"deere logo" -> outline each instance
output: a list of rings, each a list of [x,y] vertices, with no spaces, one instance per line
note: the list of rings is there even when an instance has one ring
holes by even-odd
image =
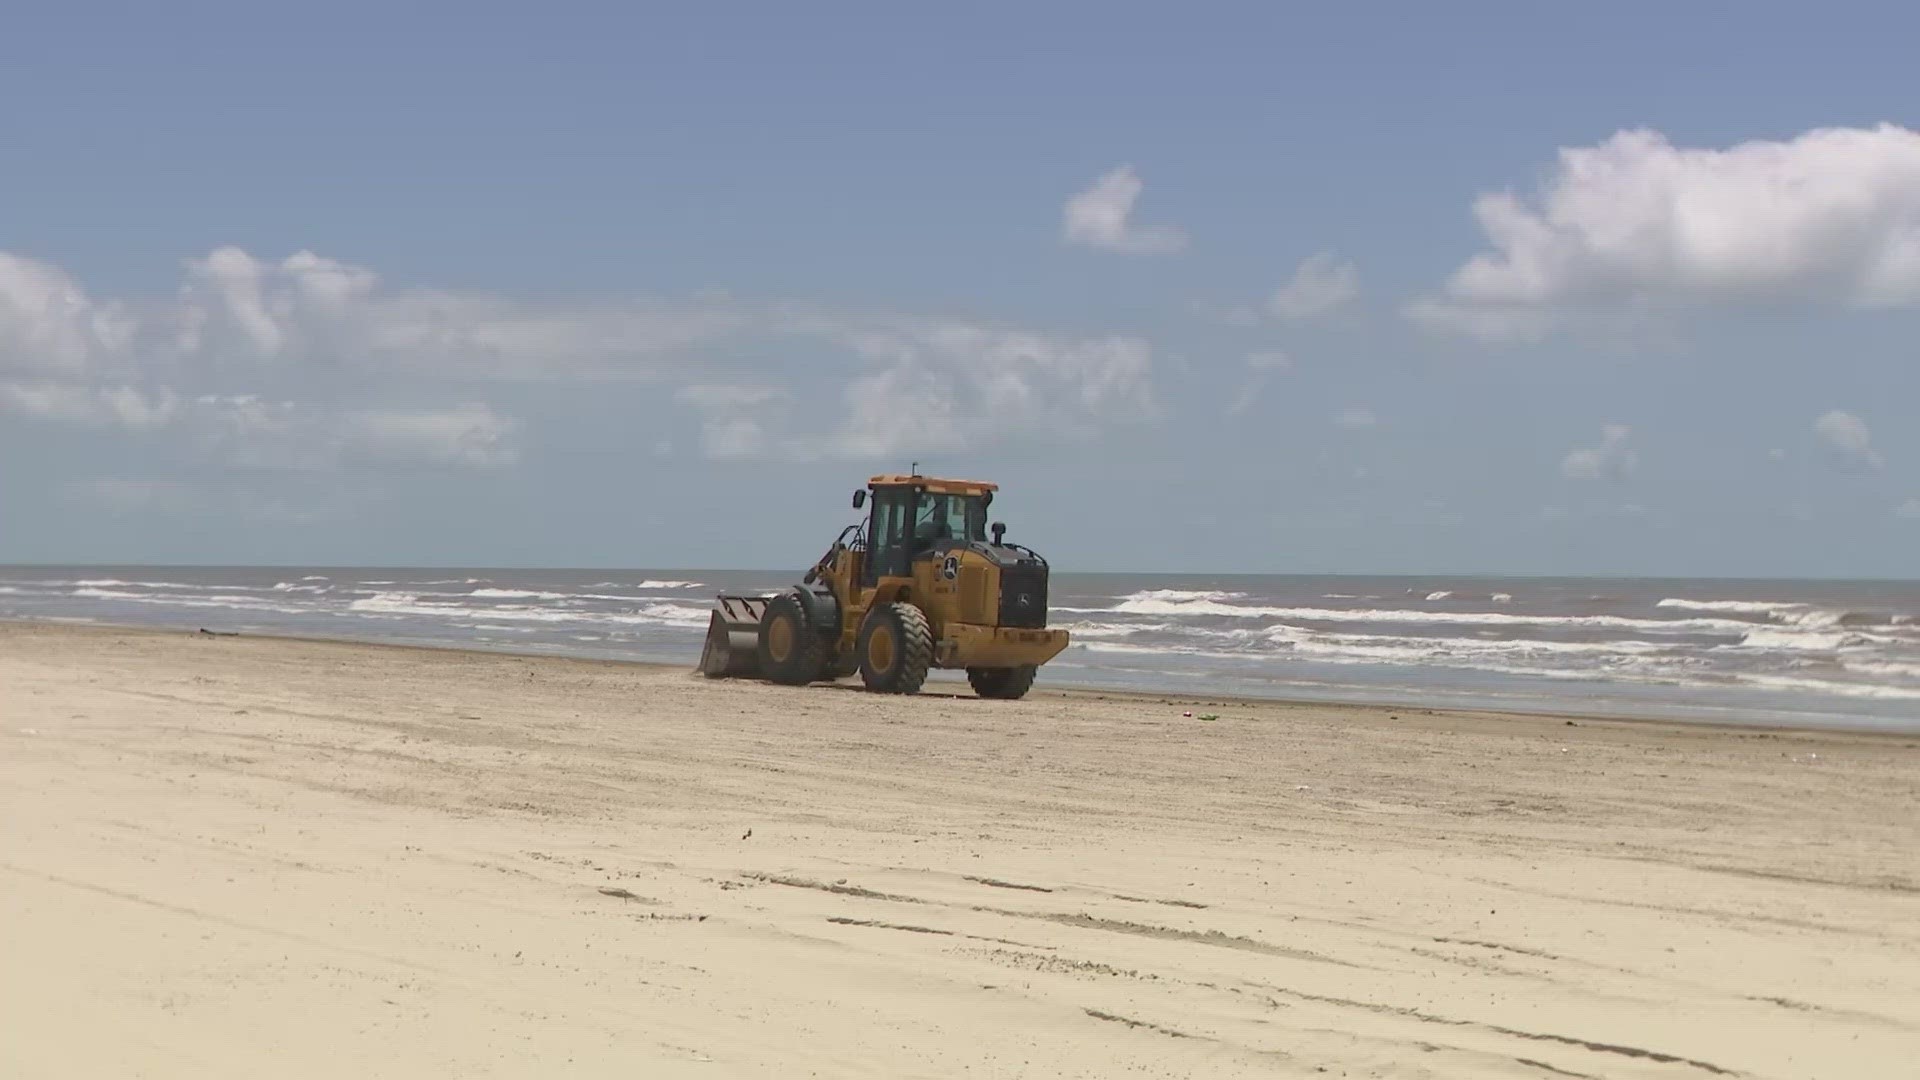
[[[941,572],[943,577],[948,580],[952,580],[957,576],[958,566],[958,557],[955,555],[949,555],[944,561],[941,568]]]

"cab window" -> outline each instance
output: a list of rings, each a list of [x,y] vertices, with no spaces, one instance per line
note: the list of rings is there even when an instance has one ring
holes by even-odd
[[[985,540],[986,510],[981,497],[936,493],[922,494],[916,509],[914,535],[916,546],[924,548],[939,540]]]

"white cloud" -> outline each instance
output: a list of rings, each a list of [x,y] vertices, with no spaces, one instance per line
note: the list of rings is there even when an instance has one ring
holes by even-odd
[[[1267,312],[1277,317],[1289,319],[1305,319],[1331,314],[1350,304],[1358,295],[1358,272],[1350,263],[1338,261],[1330,252],[1321,252],[1306,259],[1298,266],[1290,279],[1266,303]]]
[[[720,295],[592,301],[548,301],[389,288],[375,272],[302,251],[275,263],[226,247],[189,262],[177,294],[159,301],[97,301],[57,269],[7,256],[0,277],[0,409],[99,427],[167,433],[201,460],[235,467],[309,470],[370,463],[487,467],[513,463],[518,423],[473,400],[473,382],[678,379],[672,402],[701,413],[701,446],[709,455],[788,454],[880,457],[906,446],[951,448],[999,438],[1081,436],[1105,424],[1133,422],[1152,409],[1151,350],[1139,337],[1066,335],[882,313],[847,313],[808,303],[748,301]],[[774,381],[787,367],[742,378],[743,355],[808,352],[810,364],[788,387]],[[836,426],[797,428],[796,394],[839,391],[846,407],[805,416],[847,417]]]
[[[1598,146],[1561,150],[1558,169],[1533,206],[1511,192],[1483,195],[1473,210],[1492,247],[1456,270],[1441,295],[1414,302],[1408,314],[1433,325],[1494,339],[1537,337],[1562,321],[1625,311],[1654,312],[1736,298],[1801,300],[1865,306],[1920,306],[1920,133],[1884,123],[1876,128],[1818,128],[1784,141],[1754,140],[1722,149],[1678,148],[1653,130],[1622,131]]]
[[[1873,447],[1869,428],[1862,419],[1851,413],[1836,409],[1823,414],[1814,421],[1813,430],[1831,448],[1842,466],[1856,470],[1878,470],[1886,464],[1883,455]]]
[[[870,372],[855,379],[842,393],[847,419],[827,437],[803,439],[802,454],[867,458],[967,447],[1003,437],[1079,438],[1106,424],[1139,422],[1154,415],[1150,347],[1141,339],[1125,336],[1086,338],[958,324],[927,324],[878,330],[850,330],[846,338],[869,363]]]
[[[1335,424],[1341,427],[1351,429],[1361,429],[1375,427],[1378,423],[1378,418],[1370,409],[1362,407],[1352,407],[1341,412],[1334,419]]]
[[[91,387],[52,383],[22,384],[0,384],[0,412],[11,412],[133,432],[176,432],[216,461],[249,468],[319,468],[345,463],[418,464],[489,466],[512,464],[516,452],[506,443],[519,425],[483,404],[463,404],[450,409],[375,409],[341,410],[264,399],[255,395],[201,395],[189,399],[166,387],[150,392],[126,386]]]
[[[701,451],[709,457],[719,459],[736,459],[756,457],[764,453],[768,445],[766,433],[760,421],[746,417],[717,417],[704,420],[701,427]]]
[[[1132,222],[1134,203],[1145,186],[1129,166],[1122,166],[1102,176],[1092,186],[1070,198],[1064,207],[1063,238],[1068,242],[1122,254],[1165,254],[1183,250],[1187,241],[1183,231],[1171,225],[1142,226]]]
[[[471,467],[491,467],[515,464],[519,454],[508,442],[520,426],[518,421],[498,415],[484,403],[464,403],[452,408],[415,410],[380,409],[349,411],[328,433],[337,443],[341,456],[356,461],[399,464],[417,463]]]
[[[808,315],[803,306],[748,303],[723,296],[595,301],[533,300],[415,290],[383,290],[375,272],[300,251],[275,265],[228,246],[188,262],[177,296],[165,301],[101,301],[90,297],[64,271],[0,251],[0,373],[71,378],[126,378],[134,372],[165,381],[194,374],[252,375],[299,363],[372,373],[538,381],[566,378],[652,378],[685,363],[688,351],[770,321],[799,327]]]
[[[188,263],[187,282],[183,290],[181,345],[189,351],[203,347],[206,334],[228,334],[248,351],[265,355],[277,354],[286,343],[296,315],[294,296],[290,293],[269,297],[268,290],[279,291],[276,272],[236,247],[223,247]]]
[[[704,413],[700,428],[700,444],[703,454],[714,459],[739,459],[761,456],[769,447],[767,426],[792,396],[785,389],[757,385],[695,384],[682,387],[674,394],[675,402]]]
[[[1256,403],[1270,375],[1291,370],[1293,361],[1286,354],[1276,350],[1268,350],[1247,355],[1245,363],[1249,373],[1228,405],[1228,414],[1238,414],[1244,412]]]
[[[1910,520],[1920,520],[1920,498],[1910,498],[1895,509],[1895,515],[1900,518]]]
[[[0,372],[44,376],[72,376],[94,369],[98,358],[125,349],[134,331],[132,320],[124,305],[95,303],[68,274],[52,266],[0,251]]]
[[[1567,453],[1561,463],[1561,472],[1569,478],[1622,480],[1636,470],[1638,463],[1638,452],[1625,445],[1632,431],[1625,425],[1610,423],[1603,426],[1601,443],[1598,447],[1576,449]]]
[[[166,426],[179,414],[182,403],[178,394],[163,388],[152,393],[124,385],[94,387],[48,382],[34,383],[0,383],[0,411],[64,420],[90,426],[119,427],[135,431],[150,430]]]

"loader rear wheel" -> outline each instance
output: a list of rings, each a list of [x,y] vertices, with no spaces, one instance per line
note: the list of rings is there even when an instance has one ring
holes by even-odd
[[[1037,669],[1033,664],[1007,668],[970,667],[966,669],[968,680],[977,696],[983,698],[1012,700],[1021,698],[1032,688]]]
[[[791,592],[776,597],[770,601],[760,625],[758,637],[758,657],[762,670],[770,681],[787,685],[803,685],[819,679],[826,666],[824,637],[811,625],[805,606]]]
[[[924,683],[931,660],[932,646],[931,632],[924,613],[910,603],[894,602],[876,607],[863,626],[858,645],[861,675],[867,689],[878,692],[905,694],[918,693]]]

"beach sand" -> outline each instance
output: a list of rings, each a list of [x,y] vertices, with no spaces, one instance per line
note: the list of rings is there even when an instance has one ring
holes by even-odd
[[[10,1077],[1693,1077],[1912,1077],[1920,1067],[1920,739],[1055,691],[1014,703],[707,681],[680,669],[547,658],[71,626],[7,624],[0,639],[0,1074]]]

